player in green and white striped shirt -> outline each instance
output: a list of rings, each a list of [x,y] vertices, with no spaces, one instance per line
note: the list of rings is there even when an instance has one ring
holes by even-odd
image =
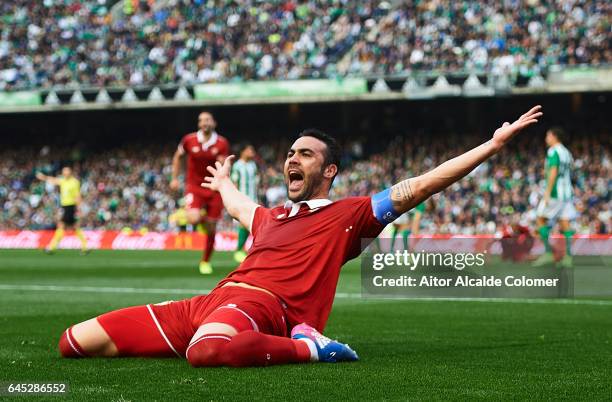
[[[242,147],[240,154],[240,158],[233,164],[232,168],[231,177],[239,191],[246,195],[257,203],[258,202],[257,191],[259,180],[257,172],[257,164],[254,162],[255,152],[253,145],[248,144]],[[241,225],[238,230],[238,243],[237,248],[234,254],[234,259],[238,262],[242,262],[246,257],[246,253],[243,248],[249,234],[248,230]]]
[[[573,189],[570,176],[573,163],[572,155],[562,143],[566,134],[563,129],[555,127],[547,131],[545,139],[548,149],[545,165],[546,177],[546,189],[537,209],[538,224],[540,237],[545,247],[545,253],[534,262],[533,266],[541,266],[553,263],[554,259],[549,241],[550,229],[558,218],[566,242],[566,253],[561,262],[562,267],[572,267],[571,244],[573,233],[570,227],[570,221],[575,219],[576,213],[573,202]]]

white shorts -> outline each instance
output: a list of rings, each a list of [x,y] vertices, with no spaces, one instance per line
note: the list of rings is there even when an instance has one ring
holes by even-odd
[[[537,216],[549,219],[555,221],[559,219],[566,220],[574,220],[577,214],[574,206],[572,200],[564,201],[556,199],[550,199],[546,204],[542,199],[537,208]]]

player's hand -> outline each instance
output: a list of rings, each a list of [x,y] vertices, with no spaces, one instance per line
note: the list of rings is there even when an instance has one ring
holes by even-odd
[[[40,172],[37,172],[35,176],[36,176],[37,179],[41,180],[45,180],[45,175]]]
[[[170,182],[170,189],[174,191],[178,191],[180,186],[178,179],[172,179]]]
[[[511,123],[506,122],[499,128],[494,133],[492,141],[493,145],[498,149],[507,144],[514,136],[527,127],[538,122],[538,118],[544,114],[541,112],[542,106],[537,105],[521,116],[515,122]]]
[[[215,162],[215,167],[212,166],[208,166],[207,169],[212,175],[212,177],[209,176],[204,178],[205,182],[201,184],[202,187],[210,189],[215,191],[219,191],[220,186],[223,181],[230,178],[232,161],[236,157],[233,155],[229,155],[224,161],[222,165],[219,161]]]

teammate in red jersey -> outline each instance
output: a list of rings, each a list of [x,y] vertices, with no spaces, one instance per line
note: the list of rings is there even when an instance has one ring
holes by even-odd
[[[465,176],[481,163],[498,152],[517,133],[536,122],[542,114],[537,105],[512,124],[506,123],[495,132],[491,140],[459,156],[420,176],[405,180],[371,197],[353,197],[334,202],[327,199],[331,184],[338,171],[340,151],[334,139],[316,130],[307,130],[294,142],[285,160],[284,172],[290,204],[269,209],[258,205],[237,190],[230,178],[231,157],[207,170],[212,174],[205,179],[204,187],[220,192],[229,214],[253,232],[254,242],[244,262],[217,285],[210,294],[180,301],[132,307],[111,312],[68,328],[61,337],[59,347],[64,357],[95,356],[183,356],[194,366],[249,366],[320,361],[331,362],[356,360],[358,355],[349,347],[322,335],[332,304],[341,266],[348,260],[360,254],[361,239],[375,237],[385,226],[406,211]]]
[[[185,186],[185,197],[187,218],[190,224],[195,225],[203,221],[207,234],[207,239],[200,264],[199,269],[202,274],[212,274],[210,260],[214,247],[214,242],[217,221],[221,216],[223,206],[221,197],[218,192],[211,189],[200,187],[205,177],[211,176],[206,167],[213,166],[218,161],[222,163],[229,153],[229,142],[215,131],[216,123],[212,114],[208,112],[200,112],[198,119],[198,131],[184,136],[181,141],[173,157],[172,166],[172,179],[170,184],[171,190],[179,190],[178,176],[180,169],[181,158],[186,155],[187,159]]]

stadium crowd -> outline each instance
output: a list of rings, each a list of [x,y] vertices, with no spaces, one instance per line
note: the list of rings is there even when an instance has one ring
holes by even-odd
[[[58,191],[35,179],[34,173],[41,170],[51,174],[58,174],[63,161],[70,161],[81,184],[83,200],[79,213],[83,227],[91,229],[173,230],[168,216],[178,208],[180,194],[169,190],[173,146],[132,146],[87,154],[88,152],[53,150],[46,146],[41,151],[13,150],[0,153],[0,229],[34,229],[51,228],[59,211]],[[543,167],[545,150],[540,138],[525,136],[512,143],[509,149],[480,166],[466,178],[431,199],[422,220],[423,233],[450,233],[454,234],[495,233],[504,224],[520,221],[534,229],[536,207],[544,188]],[[405,178],[422,173],[476,144],[479,140],[473,136],[446,136],[444,142],[431,136],[401,136],[392,141],[384,152],[366,156],[362,142],[353,140],[344,144],[343,168],[333,184],[332,198],[373,194]],[[612,199],[612,155],[609,135],[577,138],[568,145],[575,158],[575,168],[573,174],[576,203],[579,216],[575,226],[579,234],[612,233]],[[277,205],[286,202],[286,192],[283,181],[282,166],[288,144],[280,142],[273,146],[259,145],[257,160],[261,177],[260,199],[264,205]],[[226,215],[220,228],[227,230],[234,224]]]
[[[112,8],[119,0],[13,0],[0,2],[0,90],[83,85],[99,86],[177,83],[188,84],[234,80],[315,78],[354,75],[406,74],[416,71],[465,71],[498,74],[527,75],[544,72],[549,65],[604,64],[612,62],[611,3],[605,0],[508,0],[500,1],[444,0],[402,1],[294,0],[267,2],[252,0],[232,1],[214,0],[121,0],[118,13]]]

